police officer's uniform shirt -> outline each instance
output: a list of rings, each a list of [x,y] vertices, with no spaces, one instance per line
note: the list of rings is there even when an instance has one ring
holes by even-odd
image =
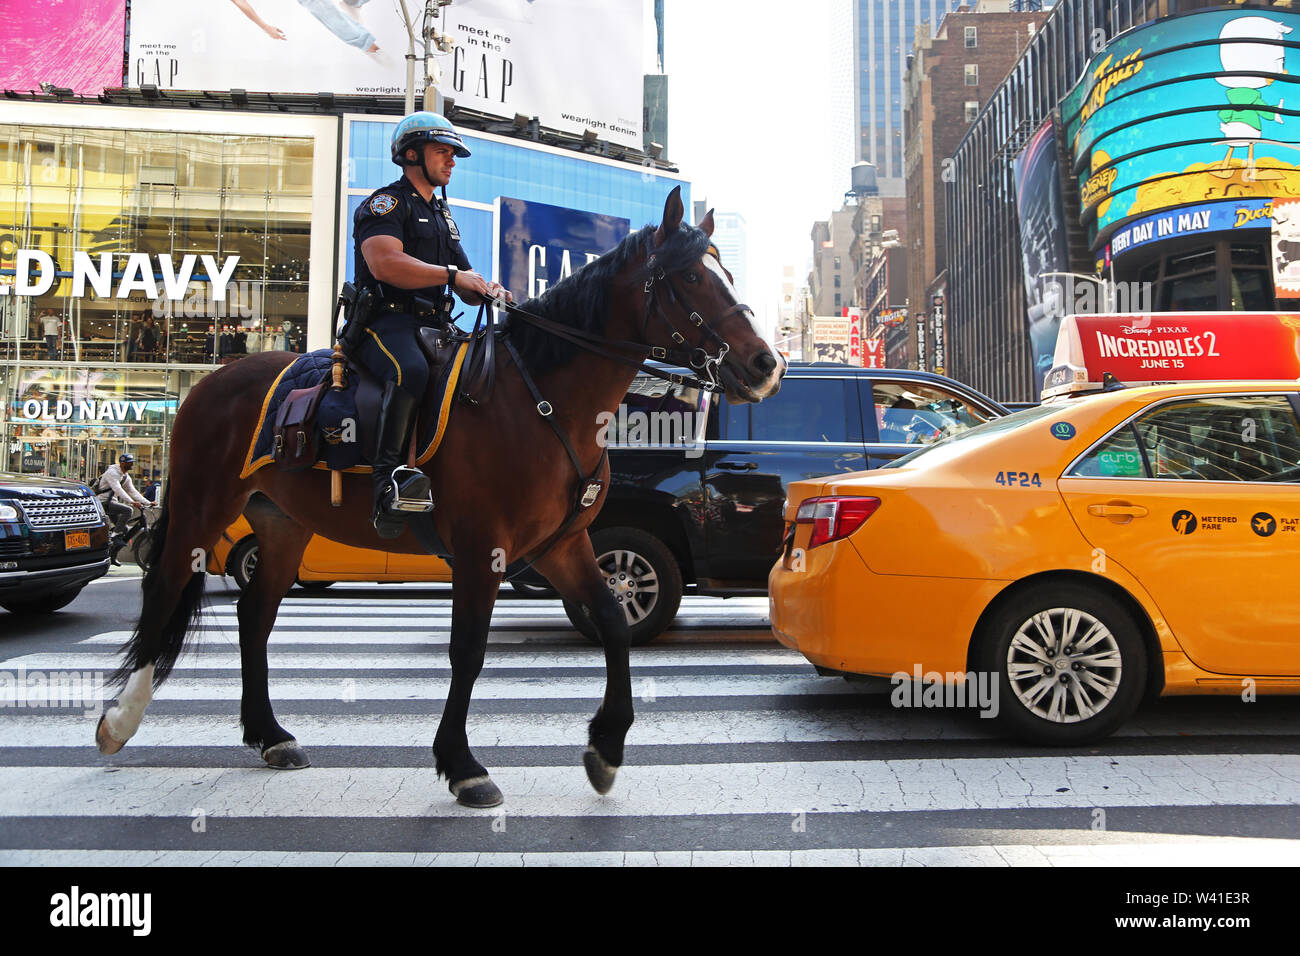
[[[406,178],[402,178],[374,192],[357,208],[354,217],[355,267],[357,286],[361,288],[380,288],[385,298],[402,299],[416,294],[437,301],[445,289],[443,285],[411,290],[403,289],[374,279],[361,251],[364,241],[373,236],[391,236],[401,240],[405,253],[424,262],[440,266],[453,265],[465,271],[471,268],[460,242],[460,234],[446,204],[435,194],[427,202]]]

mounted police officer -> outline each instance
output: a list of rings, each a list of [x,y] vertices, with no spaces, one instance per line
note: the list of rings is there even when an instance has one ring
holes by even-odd
[[[374,305],[360,342],[350,355],[386,386],[378,426],[378,448],[373,465],[373,522],[380,537],[394,538],[403,532],[403,512],[432,509],[428,476],[402,464],[410,430],[430,372],[417,340],[419,327],[449,323],[453,289],[467,304],[476,305],[488,299],[513,299],[503,287],[472,271],[444,195],[457,159],[471,156],[452,124],[440,114],[423,111],[406,116],[397,126],[391,140],[392,161],[404,168],[401,178],[371,194],[358,208],[354,217],[356,285],[374,296]],[[434,197],[435,187],[442,189],[442,199]]]

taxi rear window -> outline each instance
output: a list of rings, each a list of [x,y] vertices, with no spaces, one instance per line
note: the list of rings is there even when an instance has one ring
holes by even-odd
[[[970,447],[972,443],[979,444],[1001,434],[1055,415],[1060,417],[1065,409],[1060,405],[1039,405],[996,418],[917,450],[892,461],[881,467],[888,468],[902,467],[922,457],[960,445],[964,449]]]

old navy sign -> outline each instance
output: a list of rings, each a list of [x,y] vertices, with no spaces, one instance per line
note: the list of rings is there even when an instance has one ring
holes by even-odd
[[[500,269],[499,282],[518,297],[531,298],[542,294],[548,288],[613,248],[627,236],[630,230],[630,220],[541,203],[503,197],[498,200],[499,241],[498,260]]]
[[[1116,231],[1109,242],[1111,255],[1117,256],[1139,246],[1164,239],[1178,238],[1204,233],[1259,228],[1272,228],[1273,200],[1256,198],[1179,207],[1142,218]]]

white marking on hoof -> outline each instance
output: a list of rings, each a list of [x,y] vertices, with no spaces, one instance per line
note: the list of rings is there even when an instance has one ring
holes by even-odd
[[[152,698],[152,683],[154,672],[154,666],[151,662],[132,673],[123,691],[119,696],[117,705],[108,709],[103,718],[106,733],[114,741],[119,743],[118,749],[133,737],[138,729],[146,709]]]
[[[449,789],[453,796],[459,797],[461,791],[464,789],[478,786],[485,783],[490,783],[491,779],[489,775],[481,775],[450,784]]]
[[[101,716],[96,729],[95,737],[98,750],[103,754],[111,755],[120,751],[127,742],[117,740],[108,732],[104,715]]]

